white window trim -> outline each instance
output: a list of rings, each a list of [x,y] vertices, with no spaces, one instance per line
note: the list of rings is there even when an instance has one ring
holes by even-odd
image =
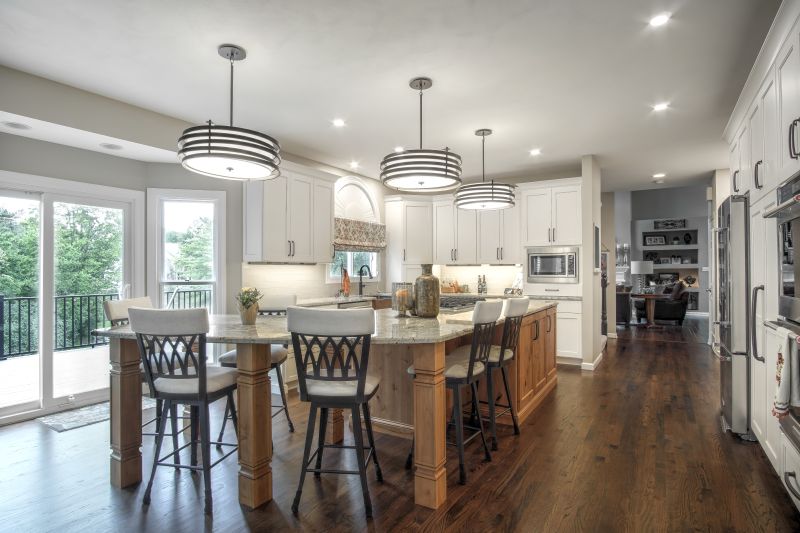
[[[149,215],[147,219],[147,291],[155,303],[160,302],[160,293],[159,286],[160,280],[159,271],[162,265],[162,251],[160,237],[163,228],[160,205],[164,201],[176,200],[181,201],[212,201],[215,205],[214,248],[216,291],[213,313],[218,314],[224,314],[227,302],[226,295],[226,262],[227,258],[225,238],[226,232],[226,191],[147,188],[147,210]]]

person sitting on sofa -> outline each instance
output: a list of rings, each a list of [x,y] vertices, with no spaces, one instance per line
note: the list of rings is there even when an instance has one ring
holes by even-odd
[[[670,320],[677,321],[677,325],[682,325],[685,317],[688,306],[689,294],[683,281],[679,280],[672,285],[664,288],[664,294],[669,294],[670,298],[658,299],[655,304],[654,320]],[[639,323],[646,319],[645,301],[641,299],[636,299],[634,303],[636,311],[636,318]]]

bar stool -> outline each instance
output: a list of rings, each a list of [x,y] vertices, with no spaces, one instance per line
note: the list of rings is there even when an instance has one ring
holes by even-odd
[[[290,432],[294,432],[294,427],[289,414],[284,382],[281,366],[288,358],[288,345],[272,344],[270,348],[271,360],[270,370],[274,370],[278,381],[282,405],[272,405],[273,409],[278,408],[271,413],[273,418],[282,412],[285,413]],[[283,295],[281,296],[265,296],[260,305],[259,314],[285,315],[287,307],[296,304],[297,295]],[[218,359],[220,366],[235,368],[237,364],[237,354],[235,349],[222,354]],[[229,417],[230,408],[227,404],[218,441],[222,441],[227,421]]]
[[[472,408],[478,410],[478,399],[477,388],[478,378],[484,374],[487,367],[495,325],[501,314],[503,302],[499,300],[493,301],[480,301],[476,303],[472,318],[473,328],[472,343],[458,348],[445,357],[445,385],[453,394],[453,419],[447,426],[455,426],[455,435],[459,458],[459,482],[466,485],[466,471],[464,461],[464,446],[480,434],[484,449],[486,461],[491,461],[491,454],[488,447],[483,426],[482,417],[477,417],[478,426],[464,425],[462,407],[462,388],[470,387],[472,394]],[[411,469],[413,462],[414,439],[412,442],[412,447],[406,462],[406,468]],[[464,428],[474,432],[468,438],[464,438]],[[410,375],[416,376],[413,365],[406,370]]]
[[[370,343],[375,326],[374,309],[329,310],[288,307],[287,312],[287,324],[292,336],[292,343],[302,401],[311,403],[299,485],[292,506],[293,513],[297,515],[306,472],[314,472],[316,478],[322,473],[356,474],[360,476],[367,518],[373,515],[367,483],[366,471],[370,458],[374,461],[377,479],[383,481],[375,447],[368,402],[375,394],[379,385],[378,379],[368,375]],[[355,446],[325,444],[325,434],[329,409],[351,409]],[[357,470],[334,470],[321,468],[324,448],[352,449],[356,451]],[[321,411],[317,449],[311,454],[317,411]],[[362,409],[369,446],[364,446],[361,419]],[[308,467],[316,459],[315,467]]]
[[[501,345],[492,345],[486,367],[487,401],[479,400],[479,403],[488,404],[488,410],[493,452],[498,449],[497,443],[496,418],[510,413],[512,419],[515,436],[520,434],[516,412],[510,391],[506,368],[513,360],[518,344],[522,321],[530,303],[529,298],[511,298],[504,301],[503,313],[505,317]],[[508,405],[498,404],[494,388],[493,372],[499,370],[501,374]],[[536,339],[539,334],[537,321],[536,326]],[[496,413],[497,407],[503,408],[502,412]],[[475,411],[473,416],[479,416],[481,412]]]
[[[152,309],[153,305],[150,297],[140,297],[135,298],[116,300],[107,300],[103,301],[104,313],[111,326],[119,326],[128,324],[129,320],[128,311],[132,307]],[[170,412],[170,416],[172,424],[171,428],[172,432],[168,435],[173,437],[173,445],[177,448],[177,435],[186,429],[179,431],[177,421],[179,419],[176,406]],[[149,425],[155,423],[157,429],[159,424],[163,405],[162,400],[156,398],[156,417],[142,424],[143,429]],[[146,379],[143,366],[140,362],[140,368],[142,383],[146,382]],[[142,432],[142,435],[149,436],[156,436],[157,432]]]
[[[231,407],[233,424],[237,428],[236,408],[232,398],[237,385],[237,370],[228,368],[206,366],[206,334],[209,329],[208,313],[206,309],[161,310],[129,308],[131,329],[136,333],[137,341],[148,384],[155,397],[163,401],[164,405],[158,431],[151,475],[143,499],[143,505],[149,505],[151,491],[157,466],[167,466],[190,469],[193,473],[202,469],[205,488],[205,514],[212,514],[212,502],[210,469],[238,450],[238,444],[221,443],[234,448],[212,464],[210,452],[209,404],[225,397]],[[175,405],[190,405],[191,413],[191,441],[159,459],[165,431],[166,415]],[[191,458],[189,466],[180,464],[179,454],[186,446],[191,446]],[[203,462],[202,466],[197,465],[198,432]],[[175,462],[169,463],[165,460],[174,456]]]

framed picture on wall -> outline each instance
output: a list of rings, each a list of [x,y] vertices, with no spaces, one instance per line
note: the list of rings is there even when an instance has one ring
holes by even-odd
[[[653,226],[655,230],[666,230],[681,229],[685,228],[687,223],[686,219],[666,219],[662,220],[657,220],[653,222]]]
[[[644,246],[666,245],[666,235],[644,235]]]

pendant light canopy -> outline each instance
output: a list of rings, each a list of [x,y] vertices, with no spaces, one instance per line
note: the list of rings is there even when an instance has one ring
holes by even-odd
[[[485,182],[485,138],[493,133],[491,129],[479,129],[474,134],[482,138],[482,181],[478,183],[465,184],[459,187],[455,194],[455,203],[457,208],[479,210],[495,210],[509,208],[515,206],[515,185],[501,183],[497,183],[493,180]]]
[[[423,77],[412,79],[409,84],[411,88],[419,91],[420,107],[420,138],[419,149],[404,150],[386,155],[381,162],[381,179],[384,185],[401,191],[418,192],[436,192],[449,190],[461,184],[461,157],[448,149],[436,150],[422,149],[422,103],[423,91],[432,86],[432,79]]]
[[[233,126],[233,80],[234,62],[245,59],[246,53],[244,49],[235,45],[226,44],[219,47],[218,51],[219,55],[230,61],[230,91],[229,126],[216,125],[210,119],[206,125],[190,127],[183,132],[178,142],[178,156],[183,167],[193,172],[217,178],[237,180],[263,180],[275,178],[280,174],[279,167],[281,160],[278,140],[260,132]]]

